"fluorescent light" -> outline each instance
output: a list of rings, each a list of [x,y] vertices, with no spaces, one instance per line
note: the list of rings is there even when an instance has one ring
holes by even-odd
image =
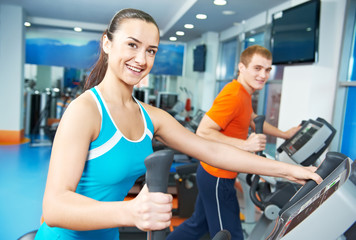
[[[197,14],[196,17],[198,19],[206,19],[207,17],[207,15],[203,14]]]
[[[235,14],[235,12],[231,10],[226,10],[222,12],[224,15],[231,15]]]
[[[24,26],[29,27],[31,26],[31,23],[29,22],[24,22]]]
[[[177,39],[177,37],[170,37],[169,40],[172,41],[176,41]]]
[[[220,6],[228,4],[227,3],[227,1],[225,0],[214,0],[214,4],[216,5],[220,5]]]
[[[176,35],[180,36],[184,36],[185,33],[182,31],[178,31],[177,30]]]
[[[83,31],[82,30],[82,28],[78,27],[74,27],[74,31],[79,32]]]
[[[192,24],[186,24],[183,26],[187,29],[193,29],[194,27],[194,25]]]

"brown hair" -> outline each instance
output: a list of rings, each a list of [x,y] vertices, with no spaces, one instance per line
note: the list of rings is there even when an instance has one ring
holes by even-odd
[[[244,64],[247,68],[253,57],[256,53],[257,54],[267,59],[272,60],[272,54],[267,48],[257,45],[252,45],[245,49],[240,56],[240,62]]]
[[[153,17],[146,13],[140,10],[129,8],[118,11],[116,14],[115,14],[110,23],[108,27],[103,33],[101,38],[100,47],[100,54],[99,58],[95,64],[84,85],[84,90],[89,89],[99,84],[103,79],[106,73],[108,65],[107,61],[108,59],[107,54],[103,51],[102,47],[103,41],[103,37],[106,35],[109,40],[112,41],[114,33],[118,30],[123,22],[128,19],[138,19],[144,21],[148,23],[152,23],[156,26],[159,32],[159,28]]]

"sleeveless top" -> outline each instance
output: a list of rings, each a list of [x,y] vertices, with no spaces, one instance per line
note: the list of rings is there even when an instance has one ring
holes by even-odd
[[[96,140],[91,142],[88,153],[88,157],[80,180],[77,187],[76,192],[93,199],[100,201],[123,201],[129,190],[131,189],[138,177],[142,176],[146,170],[144,163],[144,159],[153,152],[152,145],[152,139],[154,131],[153,124],[148,114],[141,104],[135,99],[140,108],[145,128],[144,132],[140,139],[133,141],[124,136],[116,125],[98,88],[96,87],[89,90],[96,102],[102,119],[100,132]],[[36,236],[35,240],[44,239],[98,239],[102,240],[111,239],[119,239],[119,235],[118,228],[87,231],[75,231],[61,228],[51,227],[43,223]]]

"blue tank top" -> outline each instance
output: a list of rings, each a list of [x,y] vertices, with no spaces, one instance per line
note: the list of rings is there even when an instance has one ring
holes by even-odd
[[[144,163],[144,159],[153,152],[152,145],[152,140],[154,129],[152,121],[143,106],[135,99],[140,108],[141,113],[145,127],[144,132],[140,139],[133,141],[126,138],[120,131],[113,120],[108,108],[97,87],[89,89],[96,102],[102,119],[100,132],[96,140],[91,143],[89,149],[88,156],[83,173],[77,187],[76,192],[83,195],[99,201],[123,201],[129,190],[131,189],[138,177],[142,176],[146,170]],[[93,239],[108,240],[119,239],[119,235],[118,228],[87,231],[75,231],[56,227],[52,228],[43,223],[36,236],[35,240],[46,239],[82,239],[89,240]]]

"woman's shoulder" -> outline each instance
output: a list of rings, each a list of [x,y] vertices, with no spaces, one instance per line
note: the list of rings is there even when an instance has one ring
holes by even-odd
[[[97,105],[95,100],[92,95],[89,91],[85,91],[80,95],[73,100],[69,105],[65,113],[73,115],[77,115],[80,118],[84,118],[93,117],[99,113]]]

